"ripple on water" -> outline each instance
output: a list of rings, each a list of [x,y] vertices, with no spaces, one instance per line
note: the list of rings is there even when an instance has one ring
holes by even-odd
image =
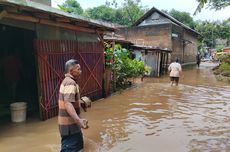
[[[103,146],[106,150],[104,151],[113,151],[122,149],[121,143],[130,151],[134,151],[140,147],[135,145],[131,146],[128,144],[133,143],[138,143],[139,140],[145,140],[145,143],[150,145],[157,149],[164,149],[158,145],[165,142],[176,149],[173,145],[178,147],[182,146],[182,150],[177,150],[180,151],[197,151],[207,151],[212,150],[216,151],[220,150],[221,151],[230,147],[230,143],[228,139],[230,138],[230,126],[229,128],[230,120],[230,105],[229,101],[230,93],[230,87],[214,87],[201,85],[197,86],[184,85],[182,84],[178,87],[172,87],[168,84],[156,83],[151,83],[139,88],[135,88],[135,93],[131,92],[128,92],[128,98],[124,95],[122,99],[129,98],[129,100],[122,102],[124,109],[118,109],[121,115],[116,115],[116,122],[115,117],[103,121],[103,125],[106,129],[101,134]],[[181,144],[183,140],[184,146]],[[129,147],[131,147],[136,147],[133,149]]]

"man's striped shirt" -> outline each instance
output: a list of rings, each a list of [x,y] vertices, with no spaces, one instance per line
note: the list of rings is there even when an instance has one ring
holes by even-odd
[[[79,100],[80,98],[79,87],[78,85],[73,78],[73,76],[69,74],[66,74],[64,79],[61,84],[59,92],[59,100],[58,102],[59,106],[59,110],[58,119],[59,129],[61,136],[71,135],[77,133],[81,131],[81,129],[79,125],[77,124],[76,123],[68,113],[65,107],[65,102],[69,102],[72,103],[78,115],[80,115],[80,104]]]

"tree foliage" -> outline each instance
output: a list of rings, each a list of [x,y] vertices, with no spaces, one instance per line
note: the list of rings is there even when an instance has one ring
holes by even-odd
[[[225,22],[210,22],[206,21],[204,22],[199,22],[196,26],[196,31],[197,31],[202,35],[199,39],[199,41],[205,44],[206,46],[211,47],[215,47],[216,43],[216,39],[223,39],[227,40],[227,44],[229,44],[230,38],[230,25],[229,25]]]
[[[60,5],[59,4],[59,8],[67,12],[86,16],[92,18],[119,24],[122,25],[129,26],[133,24],[137,20],[148,10],[141,5],[140,0],[126,0],[118,7],[116,0],[110,1],[112,2],[106,1],[105,5],[103,5],[85,10],[84,12],[79,3],[75,0],[66,0],[64,4]],[[194,29],[194,28],[202,35],[199,39],[201,43],[206,44],[204,46],[215,47],[216,43],[216,39],[223,39],[227,40],[228,44],[230,44],[230,21],[228,20],[221,23],[219,22],[207,22],[209,21],[201,22],[195,22],[188,12],[182,12],[172,9],[171,11],[163,10],[163,12],[167,13],[179,21],[190,27]],[[208,3],[210,7],[212,6],[217,8],[221,8],[229,5],[229,0],[199,0],[199,2],[203,4]]]
[[[199,3],[194,14],[195,14],[201,11],[202,9],[205,5],[206,4],[208,4],[208,7],[212,9],[219,10],[226,7],[230,6],[230,1],[228,0],[197,0]]]
[[[145,11],[145,10],[140,4],[140,0],[123,0],[126,2],[124,2],[122,7],[123,11],[123,15],[124,15],[126,20],[128,23],[128,25],[135,23],[135,21],[137,21],[140,17],[144,15]]]
[[[115,73],[116,79],[116,86],[119,88],[126,88],[129,83],[128,78],[131,78],[140,76],[144,74],[145,70],[145,66],[143,61],[139,61],[135,59],[133,60],[132,61],[129,57],[129,52],[127,49],[120,47],[122,46],[118,44],[116,45],[115,46],[115,53],[114,51],[115,60],[112,66],[112,69],[116,71],[116,75]]]
[[[114,9],[109,7],[105,5],[103,5],[96,7],[87,9],[86,12],[87,16],[95,19],[106,21],[110,22],[114,22],[115,18],[115,13]]]
[[[207,21],[205,22],[201,22],[197,24],[196,29],[201,35],[199,38],[199,41],[204,44],[208,47],[214,47],[216,43],[216,41],[214,41],[218,38],[217,33],[216,25],[217,24],[213,23]]]
[[[112,45],[108,44],[107,43],[105,50],[104,55],[105,53],[105,62],[106,68],[116,71],[115,76],[116,86],[119,88],[125,88],[130,84],[128,80],[130,78],[134,78],[143,75],[145,72],[146,71],[145,66],[143,61],[139,61],[135,59],[134,60],[130,59],[130,54],[128,50],[124,48],[119,44],[116,44],[114,47],[114,52]]]
[[[181,12],[174,9],[170,10],[169,12],[166,10],[164,10],[162,11],[168,14],[184,24],[188,26],[193,29],[194,29],[196,24],[192,17],[191,18],[190,13],[186,12]]]
[[[79,3],[75,0],[66,0],[62,5],[58,5],[58,6],[60,9],[69,13],[80,15],[84,14],[83,13],[83,10]]]
[[[96,7],[87,9],[85,15],[91,18],[92,18],[119,24],[121,25],[125,25],[129,26],[131,25],[143,15],[144,15],[146,9],[140,5],[140,0],[124,0],[124,3],[119,7],[117,6],[117,2],[114,0],[112,2],[106,1],[106,3],[107,4]]]
[[[226,39],[229,46],[230,44],[230,25],[224,22],[221,24],[217,25],[218,33],[219,38],[224,39]]]

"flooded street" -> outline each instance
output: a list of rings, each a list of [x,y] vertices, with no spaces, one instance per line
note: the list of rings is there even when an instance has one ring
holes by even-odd
[[[217,81],[211,70],[209,64],[202,63],[199,70],[195,66],[184,71],[178,87],[170,86],[169,77],[145,79],[143,83],[138,81],[136,86],[108,98],[94,102],[91,109],[86,112],[82,112],[82,116],[88,119],[90,128],[87,130],[83,130],[86,150],[86,152],[180,152],[221,152],[230,151],[230,84]],[[13,152],[17,151],[30,152],[54,152],[58,151],[60,142],[57,125],[57,118],[52,119],[44,122],[38,121],[29,121],[23,124],[10,124],[10,126],[5,126],[1,127],[0,136],[0,147],[2,152]]]

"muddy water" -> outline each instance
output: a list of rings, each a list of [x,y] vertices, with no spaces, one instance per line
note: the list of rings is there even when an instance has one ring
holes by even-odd
[[[90,127],[88,130],[84,130],[84,135],[86,152],[180,152],[219,152],[230,151],[230,87],[228,83],[217,82],[214,76],[210,70],[209,64],[205,65],[203,64],[199,70],[194,67],[184,71],[184,77],[181,79],[178,87],[170,86],[168,77],[147,79],[142,83],[138,81],[136,86],[123,92],[99,101],[93,103],[92,108],[86,113],[82,113],[84,117],[88,119]],[[29,121],[24,124],[12,124],[0,130],[0,143],[1,151],[6,152],[22,151],[27,152],[39,152],[47,151],[53,152],[58,151],[60,142],[56,124],[57,118],[43,122],[35,121]]]

